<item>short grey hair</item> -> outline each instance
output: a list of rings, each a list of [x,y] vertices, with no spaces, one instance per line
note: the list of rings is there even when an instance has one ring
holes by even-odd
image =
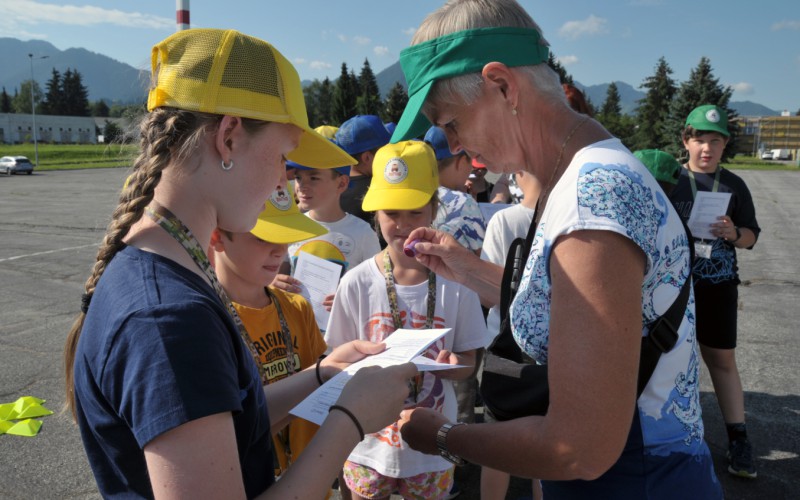
[[[538,25],[516,0],[450,0],[443,6],[426,17],[412,38],[411,46],[458,31],[488,27],[518,27],[535,29],[541,36],[540,41],[542,45],[549,46]],[[480,73],[472,73],[438,81],[434,85],[422,109],[427,115],[437,103],[462,104],[471,104],[479,97],[483,81]],[[517,68],[527,75],[534,86],[553,99],[564,101],[564,93],[556,74],[546,63],[532,66],[523,66]]]

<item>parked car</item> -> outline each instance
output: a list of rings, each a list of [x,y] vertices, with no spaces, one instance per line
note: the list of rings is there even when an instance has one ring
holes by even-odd
[[[787,160],[791,159],[791,155],[789,149],[772,149],[773,159],[778,160]]]
[[[0,170],[6,174],[9,175],[20,173],[27,173],[28,175],[32,174],[34,167],[28,158],[23,156],[5,156],[0,159]]]
[[[773,158],[773,152],[768,150],[769,151],[763,151],[761,154],[761,159],[764,160],[772,160]]]

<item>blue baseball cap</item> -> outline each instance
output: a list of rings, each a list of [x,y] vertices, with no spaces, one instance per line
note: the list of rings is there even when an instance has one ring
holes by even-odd
[[[308,170],[317,169],[314,167],[310,167],[298,164],[290,160],[286,160],[286,168],[288,169],[292,168],[300,170]],[[343,175],[350,175],[350,166],[342,166],[344,167],[339,167],[328,169],[333,170]]]
[[[424,137],[424,141],[430,145],[434,150],[437,161],[443,160],[455,156],[451,151],[445,134],[442,129],[436,126],[433,126],[429,128]]]
[[[381,147],[389,143],[391,136],[379,117],[375,115],[356,115],[340,125],[335,137],[335,142],[347,153],[353,155]]]
[[[386,128],[390,135],[393,133],[396,128],[396,123],[394,122],[387,122],[389,123],[384,123],[385,128]]]

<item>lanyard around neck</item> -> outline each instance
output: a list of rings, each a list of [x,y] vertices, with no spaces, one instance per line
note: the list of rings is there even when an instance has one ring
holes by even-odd
[[[258,352],[252,340],[248,334],[240,318],[227,294],[221,285],[205,252],[189,228],[166,208],[153,202],[146,209],[146,214],[176,240],[181,244],[198,267],[208,279],[221,301],[227,308],[234,322],[241,337],[255,361],[262,384],[266,385],[268,382],[266,372],[263,365],[259,360]]]
[[[387,247],[384,253],[384,273],[388,298],[392,317],[395,329],[400,329],[403,325],[400,317],[398,299],[393,272],[393,267]],[[426,330],[432,328],[434,317],[436,301],[436,275],[432,272],[428,270],[427,305],[427,313],[425,325]]]
[[[285,346],[287,367],[287,374],[291,375],[295,373],[295,367],[293,345],[290,329],[283,313],[281,306],[276,297],[269,289],[267,286],[264,289],[267,295],[275,306],[277,313]]]
[[[687,165],[688,174],[693,195],[693,199],[695,199],[697,194],[697,187],[694,172]],[[719,185],[721,167],[717,167],[714,180],[713,186],[711,192],[717,192]]]

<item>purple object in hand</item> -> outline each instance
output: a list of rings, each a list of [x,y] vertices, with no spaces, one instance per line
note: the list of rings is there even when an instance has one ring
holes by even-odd
[[[413,239],[409,244],[405,245],[403,250],[405,255],[409,257],[415,257],[417,253],[415,248],[416,244],[420,242],[420,240],[418,239]]]

